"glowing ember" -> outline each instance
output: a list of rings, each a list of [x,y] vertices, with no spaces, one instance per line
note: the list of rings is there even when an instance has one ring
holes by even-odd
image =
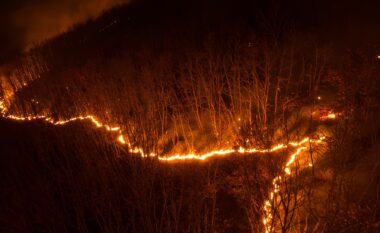
[[[66,120],[62,120],[54,121],[51,117],[43,115],[31,116],[25,116],[7,115],[6,113],[7,111],[2,101],[0,101],[0,110],[3,114],[4,118],[13,120],[18,121],[24,121],[43,120],[51,124],[56,125],[64,125],[76,121],[83,121],[85,120],[90,122],[97,128],[102,128],[110,132],[117,132],[117,142],[123,145],[127,145],[129,148],[129,152],[134,154],[138,154],[142,157],[154,157],[157,155],[153,153],[146,154],[143,149],[137,147],[133,147],[122,133],[120,126],[113,126],[105,124],[98,120],[95,116],[91,115],[80,116],[74,117]],[[298,147],[310,141],[310,140],[307,136],[300,141],[296,142],[289,142],[288,145],[280,143],[272,147],[267,149],[253,148],[245,148],[241,147],[238,149],[221,149],[215,150],[201,154],[192,153],[178,154],[167,156],[158,156],[159,161],[172,161],[195,160],[205,160],[217,156],[224,156],[234,154],[247,154],[268,153],[272,153],[286,148],[289,146]]]
[[[120,135],[118,138],[119,143],[124,144],[126,144],[126,142],[123,136],[124,135]]]
[[[333,110],[323,109],[319,109],[319,110],[312,112],[313,119],[320,120],[320,121],[331,120],[336,119],[342,113],[338,113],[331,111]]]
[[[292,173],[291,168],[297,158],[303,151],[307,150],[306,143],[313,143],[318,144],[322,143],[325,138],[321,137],[318,139],[312,139],[306,137],[299,141],[292,141],[287,144],[279,143],[267,149],[253,148],[245,148],[241,147],[237,149],[220,149],[207,152],[203,154],[190,153],[170,155],[171,156],[158,156],[154,153],[146,154],[142,148],[133,147],[126,137],[122,133],[120,126],[112,126],[101,122],[93,115],[78,116],[65,120],[60,120],[56,121],[50,117],[45,115],[29,116],[20,116],[7,114],[7,109],[3,101],[0,101],[0,112],[4,118],[19,121],[24,121],[43,120],[53,125],[64,125],[76,121],[89,121],[97,128],[102,128],[107,131],[116,133],[117,135],[116,140],[119,144],[128,146],[128,151],[133,154],[137,154],[143,157],[157,157],[159,161],[164,161],[168,162],[173,161],[198,160],[206,160],[212,157],[219,156],[235,155],[239,154],[241,155],[245,154],[272,153],[288,148],[290,146],[296,148],[296,151],[290,155],[289,159],[286,163],[284,169],[284,175],[281,175],[274,178],[272,182],[273,186],[272,190],[269,195],[269,200],[266,200],[263,207],[264,213],[263,221],[265,232],[272,232],[272,226],[273,217],[272,210],[272,202],[275,198],[275,194],[280,191],[280,186],[279,182],[283,179],[284,176],[290,176]],[[319,120],[333,119],[337,118],[337,114],[330,112],[326,115],[319,116]],[[309,162],[308,167],[312,167],[314,165]]]
[[[320,119],[321,120],[327,120],[336,119],[337,118],[337,114],[332,112],[331,112],[326,115],[321,116]]]
[[[288,143],[291,145],[295,146],[299,146],[295,152],[291,155],[284,168],[284,175],[277,176],[277,177],[273,179],[272,184],[273,184],[273,188],[269,195],[269,200],[265,200],[263,208],[264,214],[263,220],[264,228],[266,233],[273,232],[272,225],[273,216],[272,211],[272,204],[271,204],[275,197],[275,193],[279,192],[279,188],[280,186],[278,182],[282,180],[284,176],[289,176],[292,174],[291,170],[291,166],[293,165],[296,160],[297,156],[298,156],[304,151],[308,148],[304,146],[300,146],[307,142],[311,143],[320,144],[325,140],[325,137],[320,137],[320,138],[316,140],[310,139],[306,137],[306,138],[297,143]],[[312,167],[313,165],[312,163],[308,163],[308,167]]]

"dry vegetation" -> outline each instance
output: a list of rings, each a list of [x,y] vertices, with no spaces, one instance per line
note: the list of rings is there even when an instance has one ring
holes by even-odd
[[[237,230],[244,232],[249,231],[246,215],[249,211],[256,216],[250,216],[256,229],[260,229],[260,204],[264,199],[272,177],[278,168],[279,157],[273,156],[249,157],[233,157],[221,160],[216,159],[205,163],[192,162],[173,164],[161,163],[154,159],[143,159],[126,153],[116,144],[105,142],[110,139],[103,132],[94,130],[83,124],[75,124],[58,128],[46,125],[42,122],[28,123],[12,123],[1,121],[1,132],[10,132],[1,136],[3,152],[6,156],[1,156],[1,182],[2,196],[1,231],[6,232],[178,232],[233,232]]]
[[[208,31],[195,35],[191,24],[179,34],[158,26],[124,32],[126,22],[116,17],[123,10],[117,9],[95,22],[91,22],[40,46],[18,61],[9,75],[2,77],[2,93],[12,113],[23,114],[47,114],[57,119],[86,114],[94,114],[104,121],[120,125],[133,144],[162,155],[178,152],[196,151],[201,152],[211,148],[257,145],[266,149],[279,141],[284,142],[321,132],[329,131],[328,143],[324,149],[312,148],[308,156],[315,159],[315,166],[308,171],[298,170],[293,177],[285,179],[273,209],[273,230],[277,232],[376,232],[379,228],[379,129],[378,93],[380,68],[371,48],[360,48],[342,52],[303,34],[291,33],[286,34],[268,33],[273,27],[261,28],[259,33],[239,24],[238,29]],[[163,164],[154,159],[143,159],[131,156],[122,148],[112,143],[108,136],[75,123],[67,127],[52,129],[40,122],[20,125],[1,122],[3,150],[1,157],[1,185],[4,203],[0,223],[3,232],[136,232],[262,232],[263,228],[261,220],[263,200],[267,198],[272,179],[278,174],[290,150],[273,156],[216,159],[205,163]],[[337,122],[316,123],[310,114],[324,105],[343,113]],[[115,16],[119,22],[109,27]],[[322,95],[323,101],[317,101],[317,95]]]
[[[77,115],[92,114],[111,123],[123,126],[123,131],[133,143],[145,149],[163,154],[171,152],[200,151],[214,147],[237,145],[249,146],[246,143],[268,147],[273,142],[284,138],[283,126],[293,111],[298,111],[302,105],[311,105],[315,98],[322,77],[326,71],[327,54],[323,48],[309,47],[292,37],[285,38],[280,42],[270,38],[257,39],[254,34],[242,36],[233,32],[218,40],[220,36],[213,34],[198,47],[189,43],[185,49],[170,51],[171,47],[179,48],[183,41],[171,41],[165,38],[155,43],[147,43],[144,48],[127,47],[115,56],[107,57],[93,55],[79,66],[65,63],[61,58],[61,51],[53,52],[55,47],[49,44],[36,50],[24,60],[30,63],[22,62],[5,85],[11,93],[18,90],[10,107],[12,112],[23,114],[47,114],[57,118],[66,118]],[[30,80],[35,80],[26,88],[20,90],[21,84]],[[75,60],[75,53],[70,61]]]

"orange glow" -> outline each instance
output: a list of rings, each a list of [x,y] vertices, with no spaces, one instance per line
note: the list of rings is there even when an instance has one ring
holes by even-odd
[[[116,141],[121,144],[129,146],[129,152],[133,154],[138,154],[142,157],[153,157],[157,156],[160,161],[173,161],[196,160],[205,160],[212,157],[221,156],[236,154],[244,155],[243,154],[271,153],[279,151],[284,149],[289,147],[287,146],[298,147],[310,141],[309,137],[306,137],[299,141],[298,142],[294,141],[289,142],[288,145],[280,143],[273,146],[273,147],[266,149],[254,148],[245,148],[241,147],[238,149],[219,149],[210,151],[202,154],[191,153],[178,154],[166,156],[158,156],[154,153],[145,153],[143,149],[137,147],[133,147],[122,133],[120,126],[113,126],[103,123],[94,116],[92,115],[79,116],[75,117],[65,120],[55,120],[48,116],[43,115],[31,116],[26,116],[6,115],[6,108],[1,100],[0,101],[0,110],[3,114],[3,117],[9,119],[17,121],[24,121],[43,120],[53,125],[64,125],[76,121],[88,121],[93,124],[97,128],[102,128],[107,131],[117,133]],[[300,148],[296,149],[299,150]]]
[[[124,144],[126,144],[126,142],[123,136],[124,135],[120,135],[118,138],[119,143]]]
[[[272,231],[272,227],[271,223],[273,219],[272,210],[272,205],[271,203],[274,199],[275,193],[279,192],[279,186],[278,182],[281,181],[283,176],[279,176],[275,177],[272,182],[273,186],[273,190],[270,192],[269,196],[269,200],[265,200],[263,208],[264,212],[263,222],[264,226],[265,232],[268,233]],[[286,164],[284,170],[285,175],[291,175],[291,166],[295,161],[297,156],[301,154],[301,152],[307,149],[307,147],[303,146],[298,148],[297,148],[296,152],[293,153],[290,157],[290,158]],[[310,143],[315,142],[321,142],[321,139],[315,140],[309,140],[307,137],[300,142],[310,141]]]
[[[290,146],[296,148],[295,152],[289,156],[289,158],[284,167],[284,174],[274,178],[272,182],[272,190],[269,194],[269,200],[265,200],[263,207],[264,214],[263,221],[265,232],[270,233],[272,229],[273,214],[272,213],[272,202],[275,198],[275,194],[279,192],[280,188],[280,181],[286,176],[290,176],[292,173],[292,167],[297,158],[302,152],[307,150],[306,144],[309,143],[319,144],[324,141],[325,137],[321,137],[317,139],[313,139],[306,137],[298,141],[291,141],[286,144],[280,143],[266,149],[251,147],[253,148],[245,148],[241,147],[237,149],[219,149],[210,151],[202,154],[190,153],[179,154],[162,156],[158,156],[154,153],[145,153],[143,148],[133,147],[127,138],[122,133],[121,127],[117,126],[113,126],[103,123],[94,116],[92,115],[77,116],[66,120],[55,120],[48,116],[43,115],[31,116],[20,116],[7,114],[7,109],[3,101],[0,101],[0,112],[4,118],[17,121],[24,121],[43,120],[55,126],[64,125],[76,121],[88,121],[93,124],[96,128],[101,128],[107,131],[116,133],[117,135],[116,140],[119,144],[127,146],[130,153],[138,155],[142,157],[157,157],[159,161],[163,161],[167,162],[176,161],[197,160],[201,161],[218,156],[220,157],[230,155],[258,154],[273,153],[287,148]],[[319,118],[320,120],[331,119],[335,119],[338,114],[331,112],[326,117],[326,115]],[[308,163],[308,167],[312,167],[314,164]]]
[[[301,146],[307,142],[316,144],[320,144],[324,142],[325,138],[324,136],[323,136],[318,139],[314,140],[307,137],[297,143],[288,143],[291,145],[298,147],[296,151],[292,154],[290,155],[289,159],[286,163],[284,169],[284,174],[278,176],[274,178],[272,182],[273,186],[272,190],[269,194],[269,200],[265,200],[263,207],[264,215],[263,220],[264,228],[266,233],[273,232],[272,225],[273,216],[272,211],[272,204],[271,204],[275,197],[275,194],[279,192],[279,190],[280,186],[278,182],[282,180],[284,176],[290,176],[292,173],[291,168],[294,163],[296,160],[297,156],[299,156],[303,151],[307,150],[307,146]],[[312,163],[308,163],[307,167],[312,167],[313,165]]]
[[[335,119],[336,118],[336,114],[334,113],[329,113],[327,116],[328,119]]]
[[[333,120],[337,118],[342,113],[337,113],[330,110],[328,111],[325,110],[321,111],[314,111],[312,112],[313,118],[322,121],[329,120]]]

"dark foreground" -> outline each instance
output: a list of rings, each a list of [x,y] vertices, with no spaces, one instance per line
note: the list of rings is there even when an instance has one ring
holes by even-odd
[[[267,194],[272,179],[278,170],[280,156],[250,156],[235,158],[231,157],[223,160],[216,159],[206,162],[192,162],[172,164],[160,162],[154,159],[143,159],[125,153],[123,148],[111,142],[113,135],[105,135],[102,131],[92,130],[86,125],[76,123],[62,127],[52,127],[41,122],[19,123],[0,120],[0,141],[1,145],[0,168],[0,185],[1,193],[0,232],[7,232],[225,232],[249,232],[249,220],[257,226],[257,230],[261,230],[262,204]]]

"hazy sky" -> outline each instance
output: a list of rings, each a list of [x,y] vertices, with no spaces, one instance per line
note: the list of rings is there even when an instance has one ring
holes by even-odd
[[[106,10],[116,5],[128,2],[130,0],[0,0],[0,60],[5,57],[21,49],[24,49],[34,43],[58,34],[66,30],[74,24],[97,16]]]
[[[106,10],[116,5],[129,2],[133,0],[0,0],[0,63],[4,61],[8,57],[31,46],[32,44],[56,35],[66,30],[74,24],[97,16]],[[221,6],[223,1],[236,6],[243,5],[239,8],[246,8],[245,14],[252,14],[248,6],[260,6],[269,2],[279,3],[281,7],[280,11],[286,10],[285,17],[291,17],[296,19],[296,23],[306,28],[313,27],[322,28],[322,34],[325,27],[339,35],[349,38],[358,37],[356,39],[364,42],[371,37],[380,39],[380,19],[379,14],[380,4],[380,0],[269,0],[143,0],[148,2],[151,1],[174,5],[186,2],[207,2],[211,8],[217,8]],[[259,4],[251,4],[255,2]]]

